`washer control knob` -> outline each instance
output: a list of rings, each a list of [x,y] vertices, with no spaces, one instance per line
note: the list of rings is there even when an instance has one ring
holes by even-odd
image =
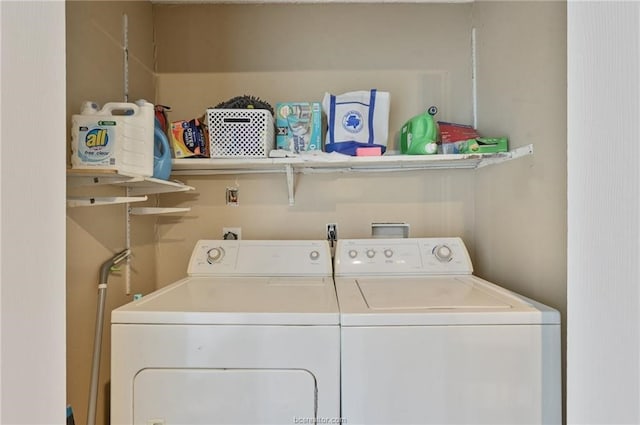
[[[376,252],[372,249],[367,249],[366,254],[368,258],[373,258],[375,256]]]
[[[357,257],[358,253],[356,250],[349,250],[348,254],[350,258],[355,259]]]
[[[310,259],[313,260],[318,260],[320,256],[319,252],[315,250],[309,254]]]
[[[384,252],[385,257],[390,258],[392,257],[394,253],[393,250],[389,249],[385,249]]]
[[[451,248],[446,245],[439,245],[434,248],[433,253],[436,258],[441,262],[447,262],[451,261],[452,257],[452,252]]]
[[[216,247],[209,249],[207,252],[207,262],[210,264],[218,263],[223,259],[225,252],[223,248],[221,247]]]

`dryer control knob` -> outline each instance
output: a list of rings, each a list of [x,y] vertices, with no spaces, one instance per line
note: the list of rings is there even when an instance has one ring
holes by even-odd
[[[214,247],[216,248],[212,248],[207,251],[207,263],[212,264],[220,262],[224,256],[225,252],[223,248],[221,247]]]
[[[389,249],[385,249],[384,252],[385,257],[390,258],[392,257],[394,253],[393,254],[393,250]]]
[[[433,253],[437,259],[441,262],[447,262],[451,261],[452,257],[452,252],[451,248],[446,245],[439,245],[434,248]]]
[[[358,253],[356,250],[350,250],[348,253],[349,257],[353,259],[357,257]]]
[[[373,258],[375,256],[376,252],[372,249],[368,249],[366,252],[367,257],[369,258]]]
[[[309,255],[310,259],[313,260],[318,260],[320,256],[319,252],[314,250]]]

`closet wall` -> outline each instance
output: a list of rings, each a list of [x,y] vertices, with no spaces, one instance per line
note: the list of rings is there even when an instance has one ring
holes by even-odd
[[[172,107],[172,120],[200,117],[207,108],[237,95],[248,94],[258,96],[274,105],[279,101],[321,101],[325,92],[334,93],[375,88],[391,92],[389,149],[397,149],[396,134],[404,121],[434,105],[439,107],[438,119],[467,123],[472,120],[471,41],[472,4],[306,4],[208,5],[156,5],[154,9],[157,53],[157,101]],[[223,226],[240,226],[245,239],[322,239],[326,237],[326,223],[337,222],[339,238],[369,237],[372,222],[408,222],[411,236],[460,235],[471,242],[473,237],[473,173],[468,171],[431,171],[421,172],[297,175],[294,206],[289,205],[285,175],[177,176],[198,190],[194,195],[175,194],[166,196],[167,202],[193,208],[181,219],[159,218],[159,240],[158,283],[162,286],[183,275],[191,248],[198,238],[220,238]],[[239,206],[226,206],[225,201],[226,187],[239,187]]]
[[[66,3],[67,69],[67,116],[69,129],[72,114],[79,113],[82,102],[92,100],[101,105],[107,102],[120,102],[124,100],[123,63],[123,15],[127,14],[129,22],[129,101],[143,98],[153,102],[154,94],[152,4],[140,1],[122,2],[70,1]],[[98,292],[97,288],[101,264],[126,247],[125,206],[121,205],[67,208],[67,401],[73,406],[76,423],[86,422]],[[130,237],[133,255],[130,265],[130,281],[134,292],[147,293],[156,287],[154,218],[132,216]],[[110,365],[110,313],[112,309],[131,300],[131,296],[125,295],[126,268],[122,267],[121,271],[112,273],[108,282],[97,415],[97,424],[108,424],[108,404]],[[95,194],[124,195],[124,189],[103,188],[99,190],[90,189]]]
[[[512,145],[534,144],[534,155],[481,170],[475,173],[474,226],[474,264],[476,274],[517,292],[558,309],[563,317],[562,333],[563,371],[566,371],[567,235],[567,16],[566,2],[495,2],[481,1],[474,4],[474,25],[477,29],[478,75],[478,125],[481,130],[490,134],[502,131],[509,135]],[[563,372],[563,389],[566,385],[566,373]]]
[[[566,2],[488,2],[482,1],[474,4],[474,25],[477,29],[478,49],[478,127],[487,134],[508,133],[512,145],[534,144],[534,155],[480,170],[475,175],[475,266],[478,273],[513,290],[564,311],[566,300],[566,173],[567,153]]]

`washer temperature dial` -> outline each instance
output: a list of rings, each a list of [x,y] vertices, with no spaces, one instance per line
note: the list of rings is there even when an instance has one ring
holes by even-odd
[[[225,254],[225,250],[221,247],[215,247],[210,249],[207,252],[207,262],[210,264],[219,263],[223,258]]]
[[[453,253],[450,247],[446,245],[437,245],[432,251],[437,260],[441,262],[448,262],[452,260]]]

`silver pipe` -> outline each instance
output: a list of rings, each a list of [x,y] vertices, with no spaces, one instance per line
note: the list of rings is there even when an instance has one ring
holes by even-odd
[[[125,249],[115,255],[101,266],[100,273],[100,279],[98,287],[98,307],[96,317],[91,376],[87,421],[87,425],[95,425],[96,421],[96,412],[101,354],[104,315],[108,277],[112,268],[126,259],[131,253],[129,249]]]

